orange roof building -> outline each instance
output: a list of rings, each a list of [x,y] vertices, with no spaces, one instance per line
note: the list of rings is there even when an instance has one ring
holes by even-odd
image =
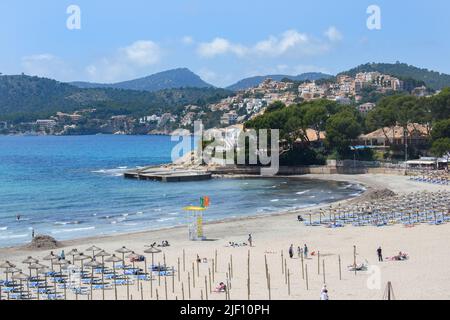
[[[394,127],[386,127],[383,129],[379,129],[365,135],[360,135],[360,139],[366,145],[384,146],[404,144],[405,133],[403,127],[398,125]],[[408,133],[408,143],[412,144],[416,144],[428,139],[429,137],[429,130],[426,126],[419,124],[409,124],[407,129]]]

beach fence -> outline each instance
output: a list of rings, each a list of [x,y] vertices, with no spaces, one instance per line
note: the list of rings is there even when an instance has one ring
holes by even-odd
[[[263,252],[253,248],[223,248],[211,251],[207,257],[199,257],[193,248],[179,250],[151,247],[144,250],[142,255],[124,247],[117,250],[118,256],[103,250],[94,252],[79,250],[67,260],[49,256],[48,259],[28,257],[19,267],[8,261],[0,265],[3,277],[0,283],[1,299],[20,300],[157,300],[261,300],[284,299],[318,299],[322,286],[331,284],[337,287],[343,278],[342,269],[342,261],[356,261],[356,247],[352,254],[329,254],[323,249],[314,256],[285,257],[282,250],[275,252]],[[40,260],[49,261],[49,266],[39,264]],[[347,276],[346,281],[357,281]],[[21,272],[26,269],[29,273]],[[317,267],[317,272],[312,271]]]

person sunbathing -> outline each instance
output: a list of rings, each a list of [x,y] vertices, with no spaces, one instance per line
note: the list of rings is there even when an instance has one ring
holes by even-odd
[[[222,293],[226,292],[226,285],[222,282],[221,282],[218,287],[217,287],[215,292],[218,293]]]
[[[131,263],[136,262],[141,262],[145,261],[145,257],[144,256],[140,256],[138,257],[134,257],[130,259]]]
[[[387,258],[391,261],[404,261],[409,259],[407,258],[409,258],[407,253],[402,253],[400,250],[399,254],[390,258]]]
[[[228,246],[233,248],[240,247],[244,247],[249,245],[246,243],[238,244],[240,243],[233,242],[229,242]]]
[[[348,270],[351,271],[365,271],[367,267],[366,266],[364,263],[358,265],[358,264],[353,263],[353,264],[348,266]]]
[[[403,261],[408,259],[408,255],[405,253],[399,252],[399,255],[396,257],[398,261]]]
[[[170,246],[169,242],[165,240],[166,241],[162,241],[161,245],[158,245],[158,247],[163,247],[161,248],[169,247]]]
[[[198,264],[202,263],[206,263],[204,264],[208,263],[208,259],[206,258],[200,258],[198,254],[196,260]]]

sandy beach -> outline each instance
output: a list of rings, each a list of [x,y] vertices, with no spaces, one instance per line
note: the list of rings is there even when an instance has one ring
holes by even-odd
[[[373,300],[382,299],[388,281],[391,281],[396,299],[448,299],[450,295],[450,258],[446,253],[450,238],[450,224],[438,226],[420,225],[413,228],[406,228],[400,225],[383,228],[347,226],[339,229],[309,228],[297,221],[297,214],[308,213],[304,211],[218,222],[207,224],[203,230],[210,241],[196,242],[189,241],[187,227],[77,240],[63,242],[63,247],[53,251],[58,255],[63,248],[67,253],[73,248],[83,251],[93,244],[111,253],[124,246],[140,254],[152,243],[168,240],[172,246],[163,249],[163,253],[155,255],[156,264],[164,262],[178,270],[178,262],[181,267],[174,277],[155,279],[152,284],[148,281],[133,284],[129,289],[134,300],[156,298],[156,288],[160,299],[166,299],[166,284],[167,288],[167,299],[176,299],[189,298],[189,286],[192,299],[225,299],[225,294],[211,293],[220,281],[225,281],[232,262],[230,299],[248,299],[247,275],[248,271],[248,256],[250,252],[250,299],[269,299],[269,294],[267,286],[265,260],[267,258],[270,277],[272,299],[319,300],[324,281],[323,268],[325,264],[325,280],[331,300]],[[450,190],[450,186],[439,186],[431,184],[414,182],[403,176],[366,174],[362,175],[308,175],[301,178],[356,182],[364,185],[370,190],[387,188],[398,194],[404,194],[425,190],[429,191]],[[23,247],[0,249],[0,261],[10,260],[27,274],[28,270],[19,262],[31,255],[42,263],[48,265],[47,261],[41,261],[50,251],[31,251]],[[305,260],[303,271],[301,261],[296,254],[294,259],[288,259],[288,249],[292,243],[295,248],[307,244],[311,253],[320,251],[320,260],[315,256]],[[385,256],[394,256],[400,251],[409,253],[410,260],[399,262],[378,262],[376,251],[381,245]],[[356,244],[358,263],[368,261],[370,272],[355,273],[347,271],[347,266],[353,263],[353,251]],[[255,247],[227,248],[229,242],[246,242],[251,232]],[[119,299],[127,299],[126,287],[118,287]],[[210,275],[217,251],[214,281]],[[106,299],[114,299],[114,290],[107,290]],[[196,256],[207,259],[207,263],[196,264]],[[101,291],[95,291],[93,299],[101,299]],[[308,291],[305,276],[306,267],[308,271]],[[339,258],[341,262],[341,280],[339,274]],[[284,271],[285,265],[289,271],[289,278]],[[195,280],[195,289],[192,284],[192,276]],[[188,275],[192,285],[188,286]],[[146,255],[150,262],[152,255]],[[78,299],[88,299],[85,295]],[[183,250],[185,258],[183,267]],[[286,261],[281,258],[282,253]]]

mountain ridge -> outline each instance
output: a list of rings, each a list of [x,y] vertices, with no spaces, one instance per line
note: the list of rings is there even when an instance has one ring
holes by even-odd
[[[114,83],[96,83],[77,81],[68,83],[79,88],[87,89],[98,88],[108,88],[130,90],[155,92],[167,89],[192,88],[210,88],[214,86],[204,81],[196,74],[187,68],[177,68],[153,74],[145,77]]]
[[[226,90],[236,91],[243,90],[258,86],[260,84],[265,80],[269,78],[276,81],[280,81],[284,79],[289,79],[293,81],[307,81],[307,80],[311,81],[323,79],[329,79],[334,76],[327,74],[319,72],[308,72],[310,73],[305,73],[294,76],[290,75],[284,75],[280,74],[276,75],[271,75],[257,76],[245,78],[225,88]]]
[[[69,83],[60,82],[50,79],[23,75],[0,75],[0,120],[20,120],[24,122],[41,117],[46,117],[58,111],[69,112],[82,108],[95,108],[108,115],[113,114],[124,114],[141,115],[179,108],[189,104],[205,105],[235,94],[230,88],[236,88],[230,85],[226,90],[210,86],[204,87],[168,88],[156,91],[126,89],[117,87],[91,87],[97,85],[91,83],[89,87],[81,88]],[[359,72],[377,71],[406,79],[404,80],[413,84],[423,83],[433,89],[438,90],[444,87],[450,87],[450,75],[401,63],[370,63],[362,65],[341,73],[353,75]],[[253,77],[241,80],[238,84],[252,87],[267,78],[271,77],[278,81],[287,78],[299,81],[324,79],[333,76],[320,73],[308,73],[293,77],[282,75]],[[206,82],[186,68],[180,68],[157,74],[159,78],[159,85],[169,82],[169,86],[175,84],[169,80],[160,82],[162,76],[175,72],[182,75],[188,74],[198,81],[199,85],[205,85]],[[150,76],[131,81],[131,86],[136,85],[135,80],[155,79]],[[408,79],[417,79],[417,81],[408,81]],[[130,81],[123,82],[130,85]]]
[[[21,75],[0,75],[0,120],[26,121],[35,120],[40,117],[45,118],[59,111],[64,112],[72,112],[84,108],[93,108],[106,115],[144,115],[148,113],[169,112],[188,104],[197,104],[202,105],[215,102],[230,95],[231,91],[212,87],[206,88],[189,88],[167,89],[153,92],[110,88],[79,88],[70,84],[56,81],[52,79]]]

